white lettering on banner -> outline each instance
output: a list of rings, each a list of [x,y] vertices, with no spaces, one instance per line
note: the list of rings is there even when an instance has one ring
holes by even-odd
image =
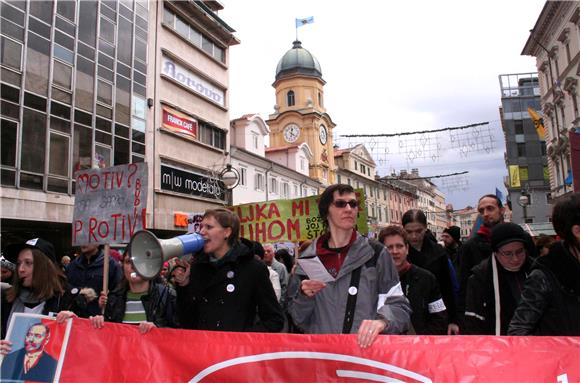
[[[446,310],[446,307],[442,299],[441,298],[437,300],[428,304],[428,312],[432,314],[434,313],[441,312]]]
[[[213,102],[221,106],[225,106],[224,99],[225,92],[209,83],[185,68],[184,68],[177,64],[167,57],[163,56],[163,62],[162,66],[164,74],[177,81],[188,88],[201,95]]]
[[[191,379],[189,383],[196,383],[201,381],[212,374],[225,368],[238,365],[249,364],[261,361],[284,359],[313,359],[333,361],[341,361],[364,366],[390,372],[404,376],[418,382],[427,383],[432,383],[431,379],[427,377],[391,364],[384,363],[369,359],[348,355],[320,352],[298,351],[290,351],[286,352],[277,352],[241,357],[220,362],[206,368]],[[387,382],[404,382],[398,379],[367,373],[360,371],[340,370],[336,370],[337,376],[345,377],[364,378],[374,381]]]
[[[168,113],[167,116],[168,121],[172,123],[173,124],[177,125],[191,131],[193,130],[193,125],[191,122],[183,120]]]

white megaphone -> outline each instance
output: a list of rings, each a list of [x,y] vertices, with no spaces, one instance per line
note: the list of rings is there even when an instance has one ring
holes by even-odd
[[[137,274],[144,278],[149,279],[153,278],[159,274],[165,261],[175,257],[181,257],[186,254],[194,253],[202,249],[205,241],[201,235],[196,233],[187,234],[164,240],[158,238],[152,233],[146,230],[142,230],[135,233],[131,239],[129,245],[129,249],[131,256],[131,260]]]

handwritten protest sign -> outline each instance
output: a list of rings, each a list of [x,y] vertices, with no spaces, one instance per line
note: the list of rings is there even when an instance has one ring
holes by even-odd
[[[147,163],[136,163],[123,165],[102,169],[92,169],[82,170],[75,173],[76,188],[72,230],[73,246],[88,244],[127,243],[135,232],[146,228],[147,185],[148,181]]]
[[[228,208],[240,217],[240,236],[255,241],[263,243],[271,243],[288,241],[293,242],[316,238],[323,233],[324,229],[318,210],[318,203],[319,195],[291,200],[279,200],[246,204],[234,206]],[[368,234],[367,214],[363,190],[357,189],[356,194],[360,207],[357,218],[356,229],[362,234]]]

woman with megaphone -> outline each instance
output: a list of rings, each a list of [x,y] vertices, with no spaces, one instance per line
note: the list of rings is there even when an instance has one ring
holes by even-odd
[[[282,330],[284,323],[284,317],[270,281],[267,267],[254,257],[252,250],[239,239],[240,222],[238,216],[226,209],[207,210],[203,217],[200,233],[204,240],[203,249],[194,255],[190,262],[182,258],[176,261],[180,267],[174,271],[177,296],[177,306],[178,320],[182,327],[189,329],[221,331],[235,331],[278,332]]]

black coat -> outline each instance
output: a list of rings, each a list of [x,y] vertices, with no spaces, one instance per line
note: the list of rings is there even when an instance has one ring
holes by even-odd
[[[269,278],[269,272],[265,264],[255,259],[254,255],[245,244],[238,243],[224,257],[217,262],[210,262],[210,256],[202,252],[195,255],[191,264],[190,284],[184,287],[177,287],[177,309],[179,322],[184,328],[204,330],[227,331],[245,331],[278,332],[282,330],[284,323],[284,317]],[[256,314],[259,320],[256,324]]]
[[[98,297],[102,291],[103,285],[103,273],[104,255],[101,249],[92,262],[88,264],[84,255],[80,255],[70,263],[66,270],[67,281],[73,288],[77,288],[77,291],[85,287],[92,288]],[[109,260],[109,290],[114,290],[121,279],[121,268],[117,262],[111,257]],[[79,307],[75,312],[82,317],[87,317],[102,314],[98,304],[98,299],[95,299],[83,307]]]
[[[467,281],[471,274],[473,268],[489,257],[492,253],[491,244],[482,234],[477,234],[464,243],[458,250],[457,257],[459,261],[459,270],[458,274],[459,282],[459,295],[457,301],[457,316],[460,326],[463,327],[465,307],[465,301],[467,285]]]
[[[447,335],[447,313],[444,307],[441,295],[437,281],[434,275],[429,271],[412,264],[410,269],[402,275],[399,275],[401,286],[405,295],[409,301],[412,309],[411,320],[415,333],[421,335]]]
[[[178,327],[176,321],[176,297],[175,292],[171,287],[161,284],[155,283],[151,283],[147,294],[142,296],[141,299],[146,315],[148,322],[152,322],[158,327]],[[122,323],[125,314],[128,288],[122,284],[119,288],[109,294],[104,316],[107,321]]]
[[[447,255],[444,248],[426,236],[420,252],[410,246],[408,258],[410,263],[430,271],[436,277],[442,296],[443,300],[447,309],[449,323],[456,323],[455,319],[456,307]]]
[[[491,256],[472,269],[472,273],[467,282],[465,313],[465,322],[462,334],[481,335],[495,335],[496,314],[493,279],[492,258]],[[531,268],[532,261],[528,256],[519,271],[511,272],[504,269],[497,261],[499,292],[499,299],[501,304],[500,317],[500,335],[506,335],[510,321],[519,302],[524,285]]]
[[[532,273],[526,282],[520,303],[509,326],[508,335],[535,335],[558,336],[580,336],[580,263],[568,250],[562,242],[557,242],[551,248],[549,254],[538,258],[534,264]]]

